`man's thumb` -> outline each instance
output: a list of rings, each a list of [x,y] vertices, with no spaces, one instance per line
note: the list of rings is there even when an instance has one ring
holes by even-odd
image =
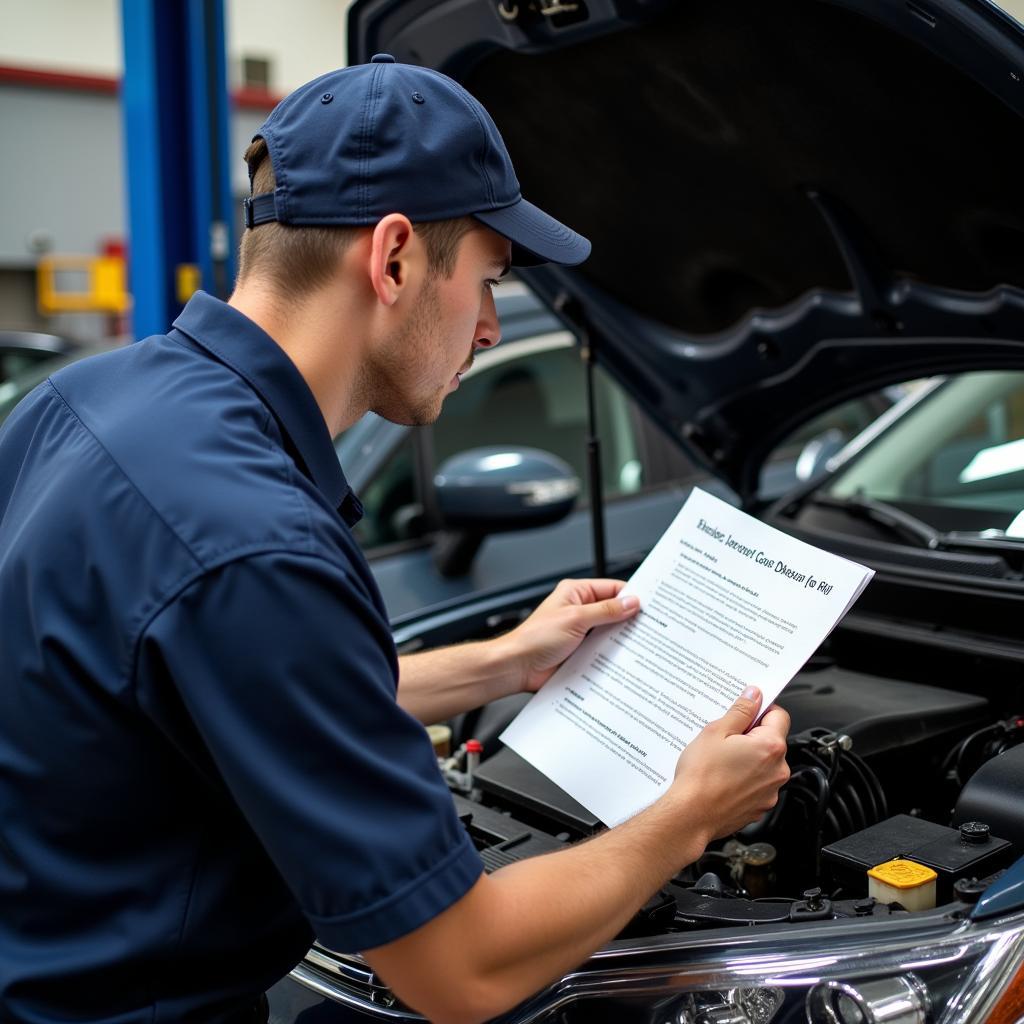
[[[578,611],[581,621],[587,630],[621,621],[635,614],[639,607],[639,599],[633,595],[620,598],[613,598],[581,606]]]
[[[725,724],[727,734],[742,734],[752,725],[760,709],[762,701],[762,693],[756,686],[750,686],[741,694],[723,716],[722,720]]]

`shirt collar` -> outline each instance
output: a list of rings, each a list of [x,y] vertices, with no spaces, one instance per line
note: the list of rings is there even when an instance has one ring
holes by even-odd
[[[278,421],[290,450],[302,470],[316,485],[349,525],[354,525],[362,515],[362,506],[344,476],[322,414],[306,382],[284,350],[261,328],[238,310],[202,291],[197,291],[173,324],[175,328],[243,378],[257,393]]]

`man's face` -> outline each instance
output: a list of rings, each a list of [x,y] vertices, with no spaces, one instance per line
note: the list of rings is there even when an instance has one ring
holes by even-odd
[[[432,277],[425,279],[401,328],[388,340],[371,370],[375,412],[394,422],[411,425],[431,424],[438,418],[444,398],[458,387],[461,374],[469,368],[476,350],[498,344],[500,331],[491,288],[509,267],[510,242],[482,225],[467,232],[460,241],[454,272],[450,278]]]

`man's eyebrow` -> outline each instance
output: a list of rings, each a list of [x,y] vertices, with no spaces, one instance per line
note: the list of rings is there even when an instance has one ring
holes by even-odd
[[[491,265],[494,268],[500,268],[499,278],[504,278],[509,272],[511,268],[511,257],[505,257],[503,258],[495,259]]]

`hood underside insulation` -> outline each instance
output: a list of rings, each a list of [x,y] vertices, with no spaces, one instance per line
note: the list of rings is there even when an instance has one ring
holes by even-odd
[[[466,84],[491,111],[513,155],[525,196],[593,239],[593,255],[581,272],[609,294],[638,311],[691,335],[724,330],[755,308],[778,308],[813,288],[846,291],[852,287],[842,257],[808,191],[815,190],[840,202],[875,248],[876,268],[886,280],[902,276],[977,293],[1001,284],[1024,285],[1024,125],[1015,112],[969,77],[922,46],[856,13],[813,0],[720,0],[675,5],[655,21],[541,55],[496,52],[474,69]]]

